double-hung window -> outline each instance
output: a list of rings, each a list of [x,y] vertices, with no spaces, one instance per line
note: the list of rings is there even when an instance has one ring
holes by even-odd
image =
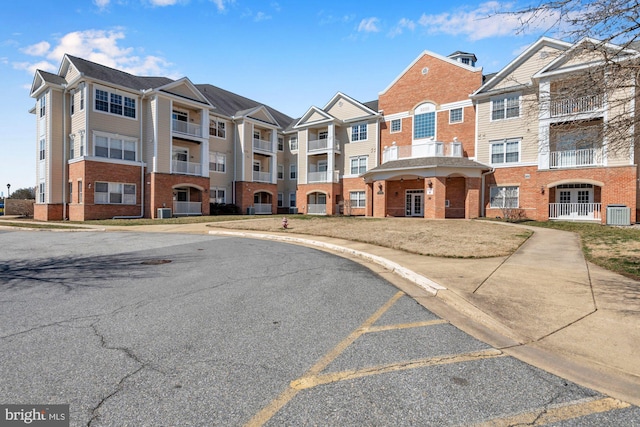
[[[519,208],[519,187],[515,186],[495,186],[490,188],[490,208]]]
[[[40,139],[39,144],[39,159],[40,161],[45,160],[46,154],[46,146],[45,139]]]
[[[121,116],[136,119],[136,99],[114,91],[110,91],[106,88],[101,88],[95,87],[95,110]],[[81,92],[81,102],[83,105],[83,92]]]
[[[296,207],[296,194],[295,192],[291,192],[289,195],[289,206],[292,207]]]
[[[357,124],[352,126],[352,141],[362,141],[367,139],[367,125],[366,123],[364,124]]]
[[[491,99],[491,121],[520,117],[520,94],[509,94]]]
[[[105,182],[95,182],[94,199],[94,203],[99,204],[136,204],[136,184]]]
[[[100,157],[119,160],[136,161],[137,144],[135,140],[130,139],[118,138],[104,134],[94,136],[94,154],[96,157]],[[81,141],[81,155],[83,155],[84,148],[83,147],[83,138]]]
[[[290,174],[289,179],[292,180],[296,180],[297,178],[297,164],[291,164],[290,167]]]
[[[75,93],[71,93],[70,96],[70,115],[73,115],[75,111]]]
[[[215,188],[215,187],[210,189],[210,197],[213,201],[213,203],[223,204],[226,203],[226,189],[222,188]]]
[[[284,178],[284,166],[280,164],[278,165],[277,166],[277,179],[279,180],[283,180]]]
[[[520,159],[520,139],[512,138],[514,139],[510,139],[495,141],[491,141],[491,163],[494,164],[519,163]]]
[[[212,152],[210,155],[209,170],[213,172],[217,172],[222,173],[226,172],[226,154],[216,152]]]
[[[289,141],[290,151],[297,151],[298,149],[298,139],[296,136],[292,136]]]
[[[226,122],[213,117],[211,117],[209,124],[209,132],[210,136],[214,136],[222,139],[226,138]]]
[[[353,208],[364,208],[366,203],[366,195],[365,191],[354,191],[350,192],[350,206]]]
[[[44,117],[46,113],[46,93],[39,98],[39,117]]]
[[[350,157],[350,171],[351,175],[359,175],[366,172],[367,166],[368,156],[360,156],[356,157]]]

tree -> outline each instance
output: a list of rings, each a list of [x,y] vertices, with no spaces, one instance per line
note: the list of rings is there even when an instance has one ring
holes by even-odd
[[[534,28],[572,43],[580,43],[577,47],[564,54],[590,63],[590,67],[577,70],[562,84],[552,85],[551,90],[546,96],[561,101],[558,105],[572,106],[574,102],[582,103],[583,108],[591,103],[600,103],[606,98],[609,113],[606,125],[584,132],[585,122],[576,124],[573,135],[564,135],[565,139],[576,141],[578,145],[586,144],[596,136],[601,141],[607,141],[607,151],[628,153],[632,143],[640,151],[640,91],[638,86],[640,79],[640,2],[636,0],[548,0],[514,11],[501,13],[517,17],[521,25],[519,32],[523,33]],[[571,129],[565,126],[562,132],[571,133]],[[538,105],[548,105],[540,102],[546,99],[537,98]]]
[[[12,193],[9,198],[12,199],[19,199],[26,200],[35,199],[35,188],[31,187],[26,187],[28,188],[21,188],[14,191]]]

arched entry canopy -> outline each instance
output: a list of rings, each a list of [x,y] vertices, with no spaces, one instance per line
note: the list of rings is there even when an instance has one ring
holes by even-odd
[[[183,184],[177,184],[172,186],[173,198],[173,214],[178,216],[183,215],[203,215],[203,203],[204,195],[203,197],[204,190],[201,186],[193,184],[185,183]]]
[[[400,216],[434,218],[472,218],[480,216],[481,193],[483,174],[490,171],[492,167],[461,157],[428,157],[424,158],[411,158],[385,162],[381,165],[366,172],[363,177],[368,186],[367,199],[367,215],[376,217],[391,216]]]

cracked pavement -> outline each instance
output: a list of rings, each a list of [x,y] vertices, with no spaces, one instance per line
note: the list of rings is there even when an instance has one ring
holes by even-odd
[[[0,255],[0,395],[5,403],[70,403],[71,426],[325,425],[538,425],[542,424],[593,426],[640,424],[640,409],[571,383],[523,363],[466,334],[429,311],[370,270],[351,261],[309,248],[256,240],[178,234],[10,232],[0,231],[0,241],[5,249]]]

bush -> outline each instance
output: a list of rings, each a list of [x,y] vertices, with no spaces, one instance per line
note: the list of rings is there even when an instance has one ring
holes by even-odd
[[[235,215],[240,214],[240,209],[237,205],[233,204],[217,203],[210,203],[210,215]]]

